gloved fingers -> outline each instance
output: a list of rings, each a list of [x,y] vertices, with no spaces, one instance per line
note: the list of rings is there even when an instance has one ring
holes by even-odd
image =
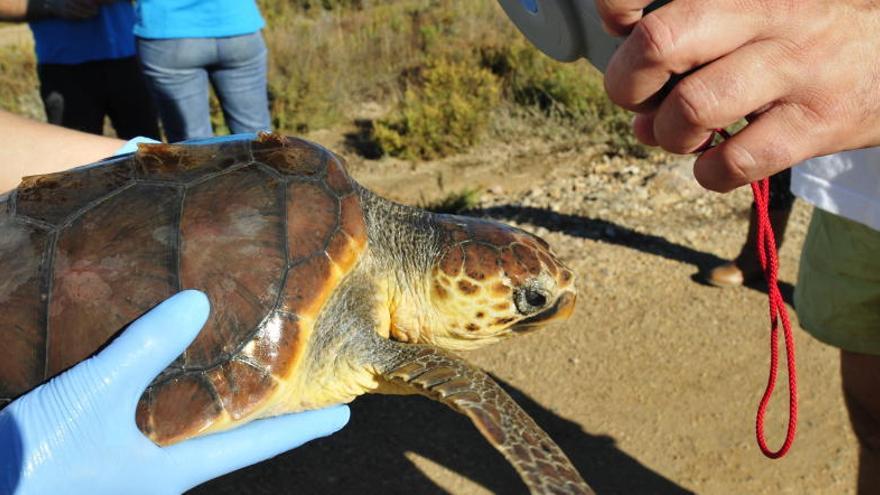
[[[327,436],[341,429],[349,421],[350,413],[348,406],[343,405],[324,409],[280,416],[255,421],[233,430],[197,438],[164,448],[169,457],[171,466],[180,466],[182,490],[188,489],[203,482],[272,457],[301,445],[316,438]]]
[[[156,140],[151,138],[140,136],[136,137],[126,141],[124,145],[114,152],[113,156],[123,155],[124,154],[136,152],[138,149],[138,145],[142,143],[150,144],[155,143],[160,143]]]
[[[110,378],[124,387],[131,395],[130,403],[133,407],[147,385],[190,344],[206,321],[210,308],[207,297],[201,291],[187,290],[179,293],[166,300],[129,325],[111,344],[94,358],[95,365]]]

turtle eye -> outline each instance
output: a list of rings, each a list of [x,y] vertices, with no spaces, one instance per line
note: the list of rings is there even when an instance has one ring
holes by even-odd
[[[518,312],[524,315],[530,315],[542,309],[547,303],[548,298],[545,293],[533,287],[526,287],[516,291],[514,296],[515,302]]]

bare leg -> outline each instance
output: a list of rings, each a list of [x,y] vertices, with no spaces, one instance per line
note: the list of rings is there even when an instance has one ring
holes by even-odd
[[[505,456],[518,472],[533,494],[594,494],[570,461],[554,441],[486,373],[456,357],[430,347],[394,343],[390,351],[394,354],[383,368],[385,379],[398,386],[411,388],[415,392],[446,404],[455,410],[468,416],[486,439]]]
[[[859,443],[858,495],[880,494],[880,392],[880,356],[855,353],[847,351],[841,351],[841,369],[843,392],[853,429]]]

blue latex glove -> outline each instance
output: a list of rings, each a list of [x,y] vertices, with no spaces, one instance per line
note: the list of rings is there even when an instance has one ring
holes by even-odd
[[[175,359],[195,337],[207,318],[209,306],[206,296],[199,291],[184,291],[167,300],[134,322],[104,350],[16,400],[0,412],[0,493],[42,494],[113,493],[177,494],[210,479],[274,456],[315,438],[332,434],[347,423],[350,411],[344,406],[255,421],[237,429],[193,439],[164,448],[157,446],[137,429],[134,418],[136,405],[143,390],[159,372]]]

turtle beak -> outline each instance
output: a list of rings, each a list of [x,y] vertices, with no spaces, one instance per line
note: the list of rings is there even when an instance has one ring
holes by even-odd
[[[568,318],[572,313],[574,309],[576,300],[576,293],[567,291],[560,296],[552,306],[519,322],[512,327],[513,330],[519,332],[527,332],[555,320],[563,320]]]

